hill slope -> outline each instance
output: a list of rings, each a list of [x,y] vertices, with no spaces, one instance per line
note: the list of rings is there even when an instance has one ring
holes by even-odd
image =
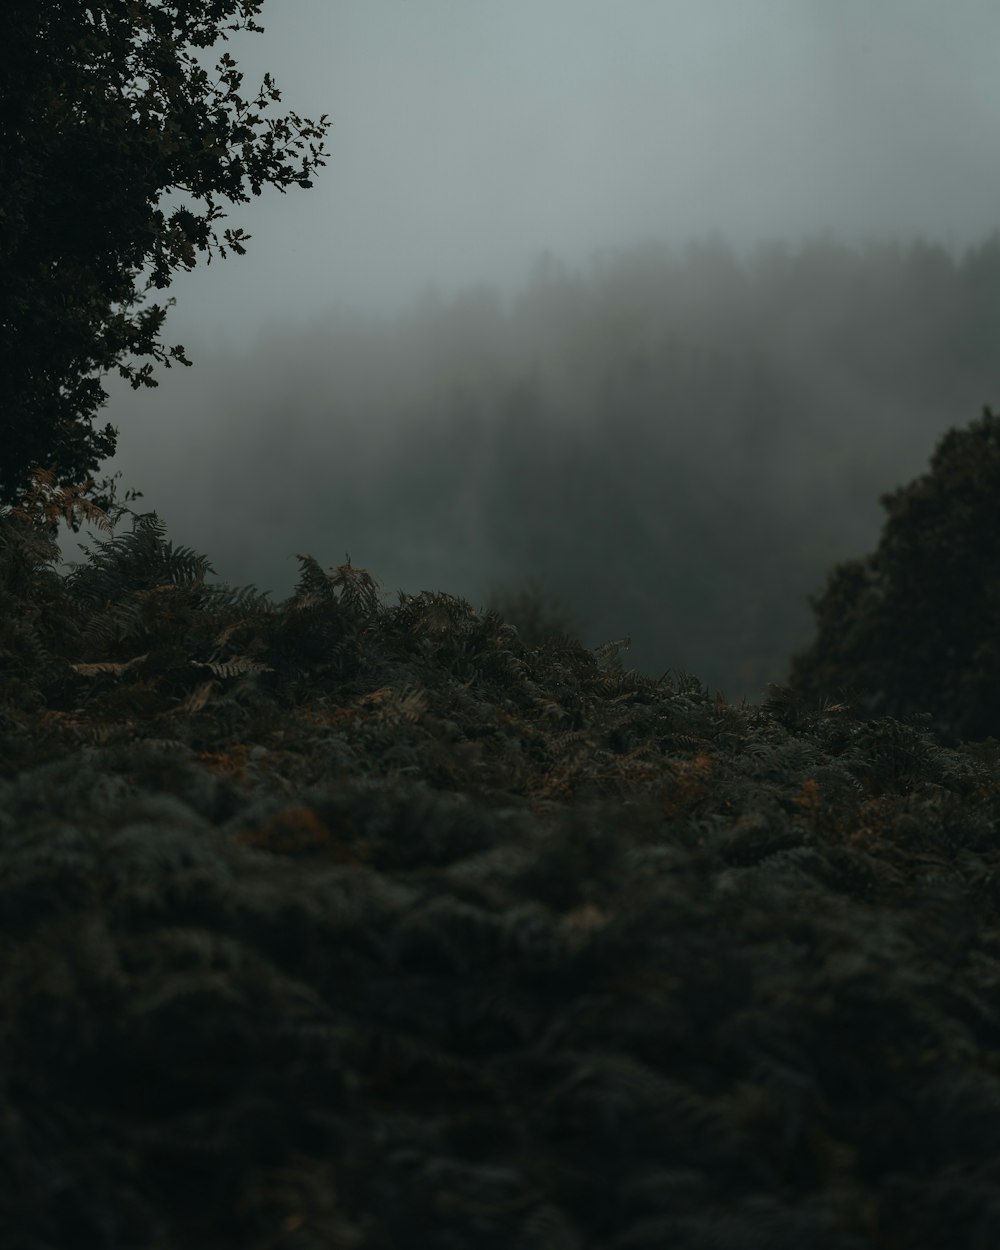
[[[0,992],[3,996],[0,1217],[11,1247],[248,1249],[531,1247],[591,1250],[740,1247],[908,1250],[994,1246],[1000,1239],[1000,1074],[997,743],[944,747],[921,720],[871,719],[776,688],[767,707],[728,704],[682,674],[656,680],[620,669],[617,643],[592,651],[558,633],[530,648],[505,621],[446,594],[406,596],[389,608],[368,573],[349,564],[326,570],[304,555],[296,594],[279,606],[248,590],[204,586],[205,557],[171,546],[155,514],[137,517],[65,579],[53,572],[52,503],[38,493],[36,511],[0,517]]]

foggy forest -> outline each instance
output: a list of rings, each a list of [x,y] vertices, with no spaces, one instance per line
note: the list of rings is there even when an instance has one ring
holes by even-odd
[[[260,0],[14,4],[0,38],[0,222],[0,1243],[15,1250],[153,1250],[991,1250],[1000,1244],[1000,395],[1000,231],[995,224],[997,6],[901,1],[624,4],[547,0],[515,5],[277,0],[266,60],[219,58],[209,71],[199,58],[230,34],[259,34]],[[242,262],[200,284],[190,270],[233,252]],[[263,188],[281,193],[273,221],[252,204]],[[300,198],[330,157],[325,192]]]
[[[511,296],[485,283],[448,295],[429,287],[401,313],[378,315],[333,311],[300,324],[272,324],[249,350],[196,350],[196,365],[119,417],[127,388],[112,388],[112,415],[141,429],[142,459],[123,454],[117,462],[180,539],[210,553],[219,578],[286,597],[295,582],[295,552],[309,549],[329,564],[350,558],[373,572],[387,592],[444,589],[486,606],[530,584],[541,586],[588,646],[628,635],[628,663],[644,673],[689,672],[730,699],[759,700],[769,683],[785,681],[790,657],[809,642],[814,627],[809,603],[836,562],[870,552],[883,522],[879,497],[922,471],[941,432],[967,423],[996,398],[994,351],[1000,320],[1000,235],[959,251],[925,238],[851,244],[826,235],[738,251],[716,235],[678,247],[652,242],[595,254],[589,266],[573,268],[551,252],[539,256],[529,282]],[[65,558],[78,558],[77,536],[63,536]]]

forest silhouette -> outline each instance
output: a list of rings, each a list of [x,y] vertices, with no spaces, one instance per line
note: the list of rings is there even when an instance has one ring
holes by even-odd
[[[878,495],[923,469],[940,434],[990,404],[996,387],[995,344],[1000,328],[1000,237],[956,253],[926,241],[850,245],[825,238],[738,255],[718,238],[677,248],[649,243],[606,254],[581,271],[545,256],[522,292],[508,300],[486,285],[450,297],[429,291],[408,310],[391,317],[366,318],[342,311],[304,326],[272,326],[249,352],[198,353],[199,393],[144,395],[144,413],[130,418],[133,440],[149,442],[150,454],[126,459],[132,477],[171,517],[171,530],[193,543],[208,543],[225,578],[288,594],[294,570],[289,557],[306,534],[317,549],[348,550],[392,588],[445,587],[483,605],[536,579],[564,601],[589,645],[629,633],[632,663],[643,672],[688,671],[732,698],[763,699],[768,683],[786,680],[789,657],[808,643],[814,626],[808,603],[833,564],[871,549],[881,526]]]

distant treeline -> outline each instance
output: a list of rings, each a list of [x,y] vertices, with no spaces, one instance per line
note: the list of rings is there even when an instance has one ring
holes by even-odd
[[[878,496],[921,471],[942,431],[970,420],[997,397],[997,345],[1000,340],[1000,234],[958,255],[927,241],[851,246],[824,238],[740,256],[717,238],[676,249],[650,243],[599,256],[582,272],[545,256],[524,291],[509,301],[486,285],[449,298],[430,291],[405,313],[381,321],[336,314],[307,328],[270,333],[249,358],[199,358],[199,369],[220,378],[215,421],[240,423],[239,449],[222,436],[200,450],[193,491],[206,501],[192,538],[211,546],[227,576],[287,595],[302,544],[336,562],[348,550],[392,587],[447,590],[484,603],[492,586],[516,587],[534,576],[573,607],[585,642],[631,634],[630,662],[645,671],[684,670],[733,697],[759,698],[767,682],[784,680],[790,654],[809,642],[814,627],[805,596],[819,590],[831,564],[874,547],[881,521]],[[191,499],[191,468],[186,465],[184,499]],[[268,521],[259,512],[265,480]]]

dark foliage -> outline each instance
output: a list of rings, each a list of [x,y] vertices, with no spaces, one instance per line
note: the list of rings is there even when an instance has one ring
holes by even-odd
[[[0,502],[11,504],[26,491],[33,468],[50,466],[59,485],[76,484],[116,451],[116,429],[93,430],[92,421],[107,397],[100,378],[114,368],[135,387],[156,385],[152,364],[189,363],[180,344],[167,348],[158,341],[168,305],[144,302],[147,291],[166,289],[178,269],[193,269],[199,254],[243,253],[248,236],[239,228],[216,233],[225,203],[246,203],[264,187],[309,186],[312,170],[324,164],[322,140],[328,124],[289,115],[267,119],[262,114],[281,96],[269,76],[251,99],[240,95],[242,76],[227,53],[210,73],[197,55],[237,30],[255,31],[262,0],[207,0],[82,3],[78,0],[5,0],[0,48],[0,313]],[[187,198],[167,213],[159,205],[163,196],[179,191]],[[113,493],[94,497],[107,507]],[[128,357],[149,357],[140,367]]]
[[[390,607],[365,570],[301,557],[296,594],[278,606],[252,589],[205,585],[206,558],[170,543],[156,514],[132,515],[131,530],[100,540],[86,562],[60,578],[48,522],[74,499],[40,480],[25,506],[0,517],[0,1150],[0,1226],[14,1250],[328,1250],[332,1247],[506,1250],[712,1250],[990,1250],[1000,1241],[1000,1057],[997,822],[1000,812],[995,743],[947,749],[921,723],[859,717],[843,704],[818,710],[791,689],[775,689],[769,706],[731,705],[681,674],[656,680],[619,667],[616,643],[593,652],[563,633],[529,647],[501,617],[446,594],[403,595]]]
[[[789,683],[808,696],[833,698],[848,690],[867,714],[896,716],[929,713],[935,730],[949,742],[1000,735],[1000,419],[988,409],[967,428],[949,430],[932,456],[930,472],[881,499],[888,515],[877,551],[834,568],[822,595],[811,599],[819,630],[812,646],[793,661]]]

